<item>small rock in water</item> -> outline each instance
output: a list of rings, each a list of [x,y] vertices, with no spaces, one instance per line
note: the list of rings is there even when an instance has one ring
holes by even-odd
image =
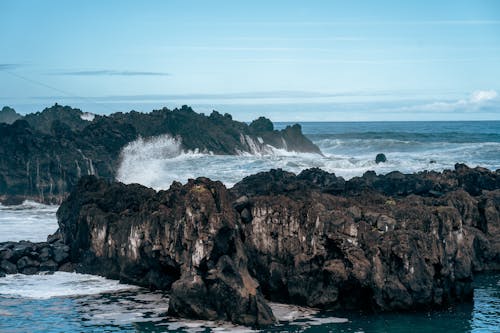
[[[430,160],[429,162],[430,164],[434,164],[437,162],[434,160]]]
[[[376,155],[375,161],[377,164],[381,163],[385,163],[387,160],[386,156],[384,155],[386,154],[380,153]]]

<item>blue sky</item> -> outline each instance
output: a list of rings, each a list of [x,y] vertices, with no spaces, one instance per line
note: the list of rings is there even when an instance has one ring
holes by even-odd
[[[12,106],[23,113],[37,111],[56,102],[80,107],[85,111],[100,113],[135,110],[147,111],[163,106],[192,105],[202,113],[215,109],[232,113],[236,119],[249,120],[261,114],[276,120],[429,120],[500,119],[500,1],[182,1],[43,1],[1,0],[0,5],[0,104]]]

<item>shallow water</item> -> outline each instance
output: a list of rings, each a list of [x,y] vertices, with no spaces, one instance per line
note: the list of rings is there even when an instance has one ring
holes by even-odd
[[[189,332],[252,331],[250,328],[208,321],[178,320],[166,316],[168,305],[168,295],[161,292],[154,292],[99,277],[80,274],[58,272],[51,276],[42,275],[28,276],[10,276],[0,279],[0,332],[67,332],[71,331],[86,332],[160,332],[164,331]],[[483,274],[476,277],[474,303],[463,304],[441,311],[389,314],[365,314],[354,312],[321,313],[316,310],[287,305],[272,303],[273,311],[280,322],[263,330],[270,332],[404,332],[496,332],[500,326],[500,274]]]

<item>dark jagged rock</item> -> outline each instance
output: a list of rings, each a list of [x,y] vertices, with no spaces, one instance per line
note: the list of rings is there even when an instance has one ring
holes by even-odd
[[[21,273],[30,275],[45,271],[51,272],[61,270],[62,266],[69,264],[69,252],[70,248],[59,239],[51,243],[45,242],[35,243],[26,241],[14,242],[6,242],[0,243],[0,276],[3,274],[12,274]]]
[[[232,205],[232,197],[221,183],[202,178],[190,181],[184,186],[174,182],[170,190],[157,192],[139,185],[111,184],[93,177],[84,177],[77,188],[60,207],[58,214],[60,230],[66,244],[71,247],[71,260],[79,263],[78,271],[97,274],[152,288],[167,289],[171,290],[169,313],[178,316],[216,320],[226,320],[252,326],[272,323],[274,318],[259,289],[259,283],[248,274],[246,254],[237,224],[239,219]]]
[[[380,153],[376,155],[375,161],[377,164],[381,163],[385,163],[387,160],[386,156],[384,155],[386,154]]]
[[[91,122],[81,110],[57,104],[38,113],[27,115],[11,124],[0,123],[0,201],[5,201],[12,197],[60,203],[82,175],[96,175],[110,180],[114,178],[119,165],[122,148],[128,143],[141,137],[145,138],[166,135],[180,139],[183,150],[211,151],[216,154],[237,154],[242,152],[261,153],[269,150],[269,145],[292,151],[306,151],[320,153],[319,149],[305,137],[297,125],[278,132],[269,126],[270,121],[261,117],[254,126],[232,120],[230,115],[222,115],[215,111],[208,117],[197,113],[187,106],[172,110],[166,108],[148,113],[131,112],[127,113],[115,113],[109,116],[95,115]],[[262,127],[258,123],[268,124]]]
[[[272,323],[273,317],[262,296],[277,301],[330,309],[349,309],[402,310],[438,307],[471,299],[473,271],[500,270],[500,189],[497,172],[457,165],[455,170],[407,175],[399,173],[378,176],[373,171],[348,181],[319,169],[308,169],[297,175],[279,169],[247,177],[228,190],[221,183],[202,178],[191,180],[185,185],[174,182],[169,190],[157,192],[142,186],[111,183],[91,177],[84,178],[58,211],[59,233],[70,248],[71,261],[79,264],[78,271],[99,274],[144,286],[171,290],[170,314],[185,317],[228,320],[249,325]],[[15,255],[21,258],[24,250]]]
[[[15,110],[7,106],[4,106],[0,111],[0,123],[2,123],[11,124],[22,117],[22,116],[15,112]]]
[[[54,122],[58,122],[65,125],[69,131],[76,132],[83,130],[90,122],[83,119],[82,116],[85,114],[79,109],[73,108],[69,106],[62,106],[56,103],[54,106],[45,109],[41,112],[31,113],[33,114],[27,114],[24,118],[30,125],[30,127],[39,132],[46,134],[58,135],[54,131]]]

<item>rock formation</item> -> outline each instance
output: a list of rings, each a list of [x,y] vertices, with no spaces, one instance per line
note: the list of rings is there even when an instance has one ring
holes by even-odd
[[[14,242],[6,242],[0,243],[0,278],[6,274],[13,274],[20,273],[29,275],[44,271],[52,272],[55,271],[73,271],[74,265],[70,262],[69,247],[63,243],[59,237],[49,237],[48,242],[35,243],[26,241]]]
[[[66,244],[71,247],[71,260],[79,264],[78,269],[83,272],[97,274],[152,288],[171,290],[169,313],[177,316],[218,320],[226,320],[247,325],[271,324],[274,320],[272,312],[266,303],[256,280],[251,277],[247,269],[248,261],[239,229],[237,213],[231,206],[231,196],[222,183],[200,178],[183,186],[179,183],[174,183],[169,191],[157,192],[139,185],[111,184],[93,177],[83,177],[77,188],[61,206],[58,212],[60,231]]]
[[[21,118],[22,116],[15,112],[15,110],[7,106],[4,106],[0,111],[0,123],[12,124],[15,121]]]
[[[375,161],[377,164],[381,163],[385,163],[387,160],[386,156],[384,155],[386,154],[380,153],[376,155]]]
[[[348,181],[319,169],[307,169],[298,175],[278,169],[246,177],[231,189],[205,178],[192,179],[185,185],[174,182],[169,190],[157,192],[142,186],[113,183],[85,176],[58,211],[59,233],[70,248],[71,259],[81,272],[98,274],[149,287],[171,290],[170,314],[205,319],[222,319],[249,325],[263,325],[273,322],[273,316],[264,299],[330,309],[406,310],[436,307],[471,299],[473,272],[500,268],[500,173],[479,168],[471,169],[464,165],[456,165],[455,170],[405,175],[397,172],[378,176],[373,171]]]
[[[40,112],[27,115],[11,124],[0,123],[0,202],[10,200],[14,197],[45,202],[59,203],[77,182],[80,177],[86,175],[95,175],[110,180],[114,179],[119,165],[122,148],[128,143],[141,137],[148,138],[166,134],[179,139],[184,150],[196,150],[210,152],[217,154],[261,153],[269,150],[271,146],[292,151],[304,151],[320,153],[319,149],[303,135],[299,125],[292,126],[280,131],[276,131],[269,120],[262,118],[250,125],[232,120],[229,114],[222,115],[215,111],[209,116],[202,115],[185,106],[179,109],[169,110],[165,108],[148,113],[131,112],[127,113],[117,113],[107,116],[92,115],[84,114],[81,110],[57,104]],[[259,126],[264,121],[267,126]],[[0,114],[6,113],[5,108]]]

